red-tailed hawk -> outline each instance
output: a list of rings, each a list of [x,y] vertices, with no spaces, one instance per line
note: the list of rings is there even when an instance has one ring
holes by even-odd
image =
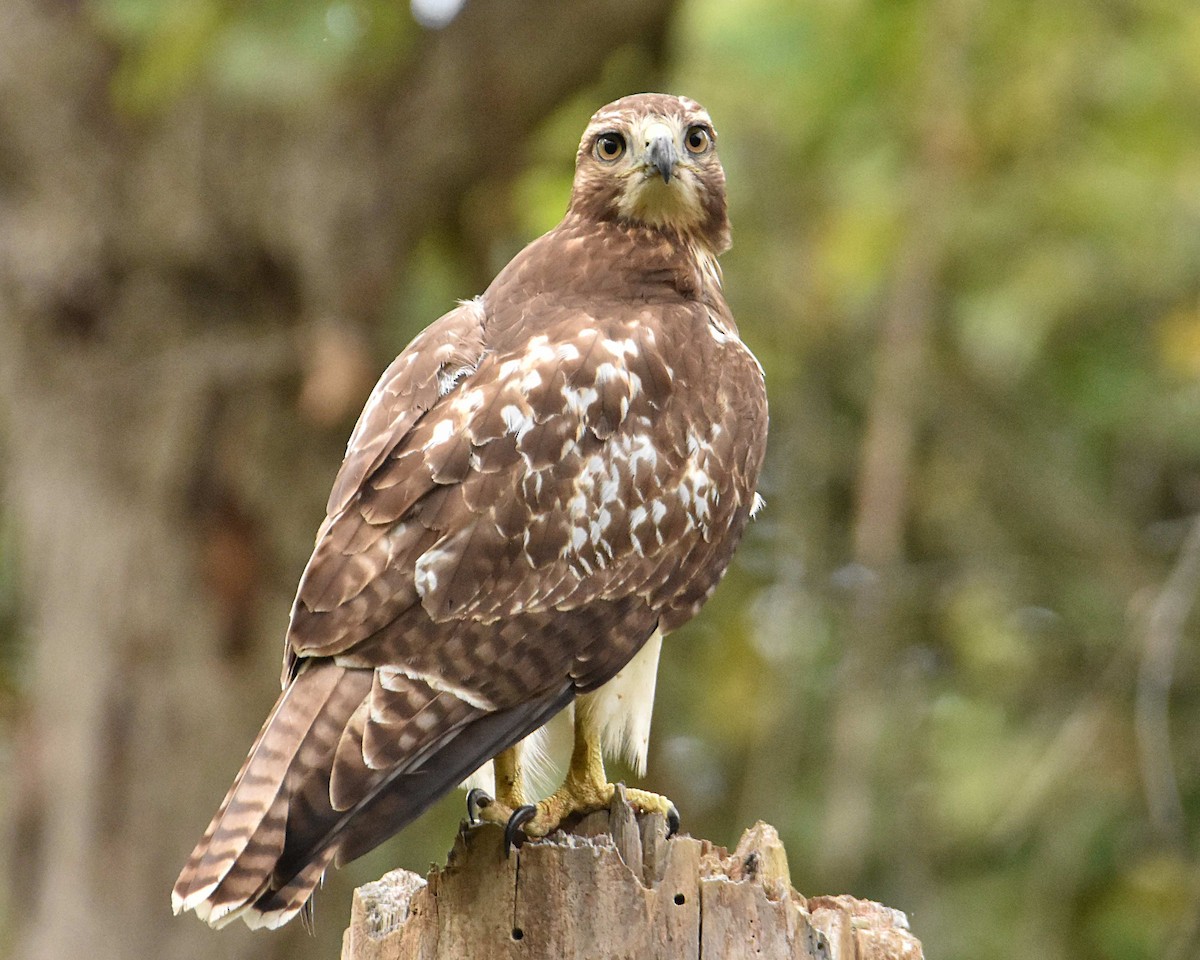
[[[462,304],[422,332],[382,375],[354,429],[294,605],[286,641],[281,694],[228,795],[175,883],[173,905],[219,926],[239,916],[251,926],[279,926],[301,910],[328,865],[356,858],[389,837],[491,758],[496,758],[496,797],[472,795],[472,811],[540,837],[569,814],[610,800],[600,750],[622,749],[643,763],[661,638],[693,616],[714,590],[759,500],[755,490],[766,443],[767,411],[762,369],[742,341],[723,297],[716,257],[730,245],[723,174],[710,117],[694,100],[646,93],[618,100],[595,113],[582,138],[570,206],[561,224],[518,254],[480,298]],[[537,806],[525,806],[519,743],[574,701],[576,744],[565,784]],[[666,799],[634,790],[632,800],[647,809],[671,810]]]

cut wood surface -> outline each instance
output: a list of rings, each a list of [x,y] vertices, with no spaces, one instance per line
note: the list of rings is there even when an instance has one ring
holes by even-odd
[[[666,839],[661,815],[636,816],[619,788],[610,809],[586,817],[570,831],[528,844],[504,857],[501,828],[487,824],[461,831],[445,867],[433,869],[427,879],[400,869],[355,891],[350,925],[344,934],[342,960],[618,960],[743,960],[921,960],[923,953],[902,912],[847,896],[805,897],[793,890],[785,850],[774,828],[761,822],[745,831],[734,852],[687,835]]]

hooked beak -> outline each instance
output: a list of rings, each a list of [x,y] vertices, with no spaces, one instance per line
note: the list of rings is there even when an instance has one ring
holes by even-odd
[[[646,153],[646,159],[648,164],[656,169],[662,177],[664,183],[669,184],[673,172],[679,160],[679,156],[672,138],[664,133],[654,136],[650,141]]]

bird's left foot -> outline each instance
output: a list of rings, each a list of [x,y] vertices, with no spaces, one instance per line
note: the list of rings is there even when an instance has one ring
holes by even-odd
[[[482,821],[503,824],[505,828],[505,851],[507,855],[519,835],[531,838],[545,837],[571,816],[589,813],[606,808],[611,802],[616,785],[603,782],[593,783],[568,779],[556,792],[535,805],[525,804],[513,808],[499,802],[480,790],[472,790],[468,795],[468,819],[473,823]],[[678,831],[680,823],[679,811],[668,798],[644,790],[626,789],[628,803],[644,813],[660,813],[666,819],[669,837]]]

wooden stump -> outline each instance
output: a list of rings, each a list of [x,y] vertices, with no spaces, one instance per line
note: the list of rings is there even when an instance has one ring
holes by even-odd
[[[801,960],[922,960],[922,947],[909,931],[904,913],[846,896],[805,898],[792,889],[785,851],[774,828],[761,822],[746,831],[732,853],[707,841],[681,836],[666,840],[664,819],[657,815],[637,817],[619,788],[610,809],[585,818],[569,833],[557,833],[503,857],[501,828],[487,824],[461,832],[444,869],[433,868],[427,881],[408,871],[397,870],[355,891],[351,922],[344,935],[342,960],[644,960]]]

